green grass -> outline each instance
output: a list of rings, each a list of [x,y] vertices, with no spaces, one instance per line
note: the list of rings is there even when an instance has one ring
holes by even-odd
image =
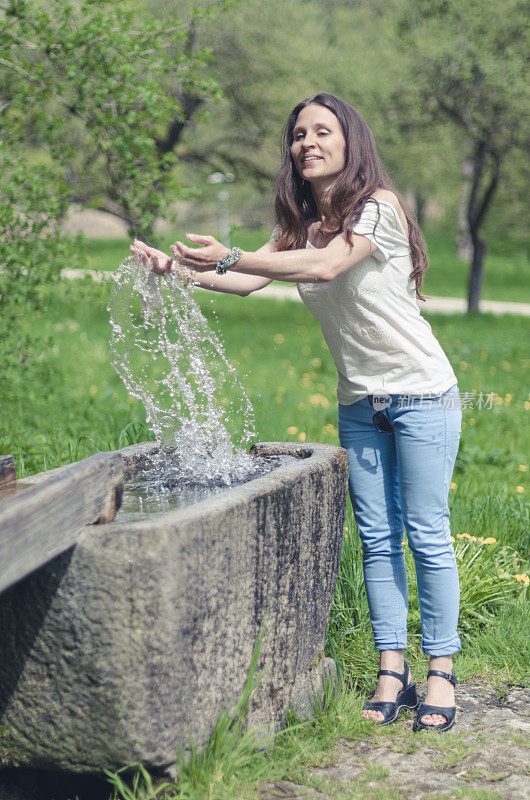
[[[519,317],[465,316],[431,316],[431,325],[455,368],[461,391],[493,394],[491,407],[464,409],[462,442],[450,496],[453,534],[498,539],[492,546],[457,538],[459,548],[467,547],[460,563],[464,584],[475,590],[464,595],[464,648],[455,661],[459,679],[481,679],[499,686],[527,681],[528,605],[524,603],[524,585],[513,577],[525,572],[529,534],[530,370],[527,320]],[[42,363],[54,380],[24,374],[8,375],[1,387],[4,424],[0,433],[0,452],[16,454],[18,474],[30,473],[148,437],[142,407],[130,399],[110,365],[107,304],[110,288],[87,281],[63,283],[50,292],[47,312],[27,320],[42,341]],[[325,764],[337,739],[367,736],[391,737],[359,719],[360,694],[373,688],[377,666],[362,583],[360,554],[350,507],[339,582],[325,648],[341,664],[344,680],[341,690],[315,719],[301,724],[294,717],[271,751],[254,751],[246,739],[225,754],[220,739],[214,753],[196,754],[181,788],[170,787],[168,796],[239,800],[256,797],[256,786],[267,780],[289,780],[307,784],[307,765]],[[328,442],[337,444],[336,373],[318,325],[301,304],[268,300],[255,296],[247,298],[197,293],[201,307],[222,336],[254,406],[259,439]],[[419,647],[419,616],[412,584],[409,659],[416,676],[424,679],[428,662]],[[146,785],[141,773],[135,797],[165,796],[158,784]],[[495,573],[511,575],[505,596],[496,596]],[[117,797],[127,797],[126,785],[116,789]],[[472,555],[483,549],[483,562]],[[476,585],[488,595],[477,595]],[[359,797],[365,789],[359,782]]]
[[[108,285],[96,287],[89,280],[59,285],[51,294],[47,313],[27,321],[44,342],[52,336],[52,347],[43,346],[42,357],[55,372],[54,384],[45,388],[18,374],[4,389],[7,405],[0,445],[4,451],[9,447],[24,457],[27,470],[43,469],[46,454],[48,467],[68,458],[67,450],[83,452],[89,447],[109,447],[126,424],[143,421],[143,412],[137,401],[130,402],[109,361]],[[469,496],[486,488],[487,497],[505,491],[498,503],[516,509],[510,527],[521,525],[517,503],[527,497],[529,482],[528,457],[530,450],[530,393],[530,354],[527,343],[527,319],[513,316],[498,318],[487,315],[472,318],[456,315],[431,317],[433,328],[454,367],[462,392],[475,392],[473,406],[464,410],[463,435],[455,479],[455,496]],[[318,325],[301,304],[262,299],[256,296],[245,298],[198,292],[200,306],[225,340],[227,353],[237,366],[242,381],[253,402],[260,437],[265,440],[303,440],[336,442],[336,372]],[[492,407],[477,408],[478,393],[493,394]],[[92,444],[84,445],[86,437],[92,438]]]
[[[516,302],[530,302],[530,240],[522,238],[514,239],[499,238],[491,241],[485,264],[485,273],[482,297],[489,300],[502,300]],[[435,231],[426,231],[430,265],[425,277],[423,290],[426,295],[467,298],[467,285],[470,265],[457,257],[454,238],[446,233]],[[114,271],[128,253],[129,243],[126,239],[112,240],[87,240],[85,246],[89,268]],[[242,229],[233,234],[233,241],[244,249],[254,250],[266,242],[270,235],[270,230],[247,231]],[[177,239],[184,240],[185,233],[177,232],[171,237],[163,237],[157,243],[164,251],[169,253],[169,246]],[[215,234],[216,231],[200,231]]]
[[[308,781],[307,768],[329,764],[333,747],[340,738],[365,738],[374,734],[373,726],[360,718],[361,697],[343,685],[335,687],[327,682],[322,693],[314,698],[312,719],[301,721],[292,711],[288,716],[284,729],[278,732],[267,750],[259,747],[252,732],[245,731],[236,713],[222,714],[201,751],[195,750],[185,758],[179,758],[179,779],[176,785],[166,781],[155,781],[141,767],[132,780],[126,780],[119,774],[111,778],[114,789],[112,800],[152,800],[156,797],[194,800],[257,800],[259,786],[268,781],[290,781],[314,785],[322,784],[321,779],[315,778]],[[228,719],[232,724],[227,731]]]

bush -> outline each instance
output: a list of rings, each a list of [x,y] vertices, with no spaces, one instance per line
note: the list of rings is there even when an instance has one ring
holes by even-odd
[[[18,393],[23,392],[28,376],[49,381],[53,378],[45,354],[52,344],[31,331],[34,316],[43,310],[47,286],[58,280],[61,268],[69,266],[73,258],[81,260],[78,251],[79,239],[63,239],[59,233],[60,222],[67,210],[66,189],[58,173],[48,167],[30,165],[12,149],[0,150],[0,170],[2,181],[0,192],[0,361],[2,365],[2,381],[0,385],[0,395],[4,401],[8,391],[15,399]]]

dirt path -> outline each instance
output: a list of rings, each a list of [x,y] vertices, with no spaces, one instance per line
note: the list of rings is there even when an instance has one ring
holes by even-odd
[[[424,302],[419,303],[420,310],[430,313],[440,313],[444,314],[463,313],[467,312],[467,302],[464,298],[433,297]],[[530,304],[501,301],[480,300],[480,312],[488,312],[498,315],[507,313],[525,316],[530,316]],[[270,285],[251,296],[293,300],[302,302],[295,287],[287,286]]]
[[[528,800],[530,793],[530,689],[514,688],[502,695],[489,686],[459,685],[457,689],[457,725],[447,734],[412,734],[412,716],[400,719],[399,723],[379,730],[370,738],[350,741],[343,739],[338,742],[327,765],[309,768],[306,786],[284,781],[264,784],[260,791],[260,800],[388,800],[516,800]],[[426,687],[420,686],[422,696]]]
[[[430,313],[440,313],[444,314],[463,313],[467,312],[467,302],[461,298],[433,297],[419,304],[421,310]],[[480,311],[492,313],[496,315],[507,314],[514,314],[524,316],[530,316],[530,304],[502,301],[495,301],[481,300],[480,305]],[[258,292],[251,294],[250,297],[269,298],[302,302],[295,286],[280,286],[275,284],[266,287]],[[72,280],[90,277],[96,282],[104,282],[112,280],[113,273],[109,271],[104,271],[85,269],[63,269],[60,274],[63,279]]]

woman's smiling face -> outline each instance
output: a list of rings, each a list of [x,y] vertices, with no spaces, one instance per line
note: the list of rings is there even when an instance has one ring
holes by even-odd
[[[345,167],[345,140],[340,123],[335,114],[325,107],[317,104],[309,104],[300,111],[293,129],[293,142],[291,146],[291,154],[297,170],[301,177],[310,182],[334,179]]]

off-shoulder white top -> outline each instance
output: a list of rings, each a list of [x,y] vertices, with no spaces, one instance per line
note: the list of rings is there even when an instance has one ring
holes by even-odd
[[[297,288],[301,298],[311,314],[319,321],[325,339],[338,371],[338,403],[348,405],[370,394],[407,394],[426,397],[438,396],[455,384],[457,380],[448,359],[428,323],[421,315],[415,299],[415,284],[408,279],[412,269],[409,241],[395,208],[390,202],[369,200],[352,232],[366,237],[378,248],[373,254],[333,280],[322,283],[298,283]]]

